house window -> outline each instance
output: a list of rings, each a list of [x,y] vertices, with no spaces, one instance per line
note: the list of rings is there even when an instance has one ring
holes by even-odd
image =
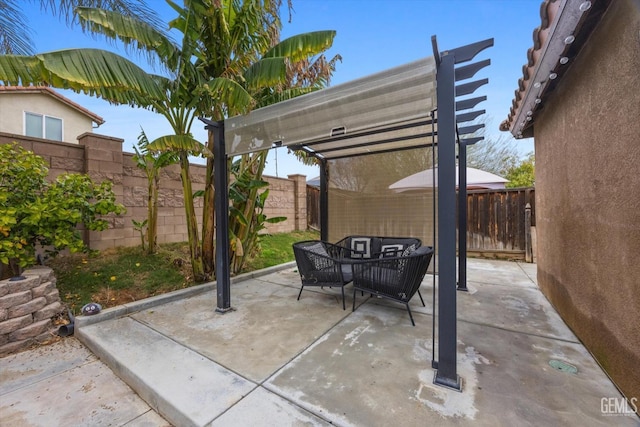
[[[62,119],[34,113],[25,112],[25,135],[35,137],[59,141],[63,141],[62,128]]]

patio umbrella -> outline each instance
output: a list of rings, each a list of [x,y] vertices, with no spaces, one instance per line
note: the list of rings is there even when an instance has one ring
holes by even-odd
[[[390,185],[389,189],[399,192],[422,190],[430,188],[437,187],[437,176],[438,172],[437,168],[424,170],[404,178]],[[508,180],[497,175],[478,169],[467,167],[467,189],[504,189]],[[456,186],[458,186],[458,179],[459,173],[457,165],[455,174],[456,178]],[[435,186],[433,181],[435,171]]]

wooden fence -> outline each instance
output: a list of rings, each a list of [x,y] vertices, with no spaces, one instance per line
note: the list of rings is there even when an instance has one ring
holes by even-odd
[[[313,229],[320,230],[320,190],[318,187],[312,186],[307,185],[307,221],[308,227]]]
[[[467,201],[467,249],[470,254],[475,252],[485,256],[505,256],[509,258],[524,258],[527,250],[531,251],[530,227],[535,227],[535,188],[519,188],[515,189],[487,190],[468,190]],[[526,218],[526,204],[530,204],[530,220]]]
[[[532,248],[531,227],[535,227],[535,188],[518,188],[516,189],[484,190],[469,190],[467,197],[467,250],[470,256],[477,256],[516,259],[532,258]],[[307,186],[307,202],[308,226],[319,230],[320,222],[320,204],[319,199],[320,193],[317,187]],[[526,207],[528,203],[531,207],[529,219],[526,218]]]

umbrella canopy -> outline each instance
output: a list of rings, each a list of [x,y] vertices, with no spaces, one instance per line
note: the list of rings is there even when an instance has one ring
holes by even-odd
[[[320,178],[318,175],[317,177],[307,180],[307,185],[320,188]]]
[[[437,187],[437,178],[438,172],[437,167],[433,169],[427,169],[404,178],[390,185],[389,189],[399,192],[403,192],[415,190],[422,190]],[[467,167],[467,189],[504,189],[508,180],[497,175],[478,169]],[[456,165],[456,186],[458,186],[459,169]],[[434,173],[435,175],[435,186],[434,183]]]

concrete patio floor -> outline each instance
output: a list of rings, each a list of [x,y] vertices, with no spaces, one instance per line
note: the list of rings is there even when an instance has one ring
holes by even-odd
[[[231,289],[232,311],[223,315],[215,313],[216,297],[214,285],[205,285],[103,311],[98,315],[76,319],[76,338],[0,359],[0,425],[41,426],[49,425],[188,426],[335,425],[344,426],[507,425],[640,425],[637,415],[603,414],[602,399],[622,399],[620,393],[542,295],[535,282],[535,264],[468,259],[468,293],[458,292],[458,373],[463,379],[462,393],[434,385],[431,366],[433,276],[427,275],[421,288],[426,307],[415,297],[410,305],[417,325],[413,327],[403,305],[376,298],[357,297],[358,309],[351,313],[352,287],[347,285],[347,311],[342,310],[339,289],[305,289],[297,302],[300,281],[295,265],[291,264],[235,279]],[[559,361],[560,370],[551,366]]]

